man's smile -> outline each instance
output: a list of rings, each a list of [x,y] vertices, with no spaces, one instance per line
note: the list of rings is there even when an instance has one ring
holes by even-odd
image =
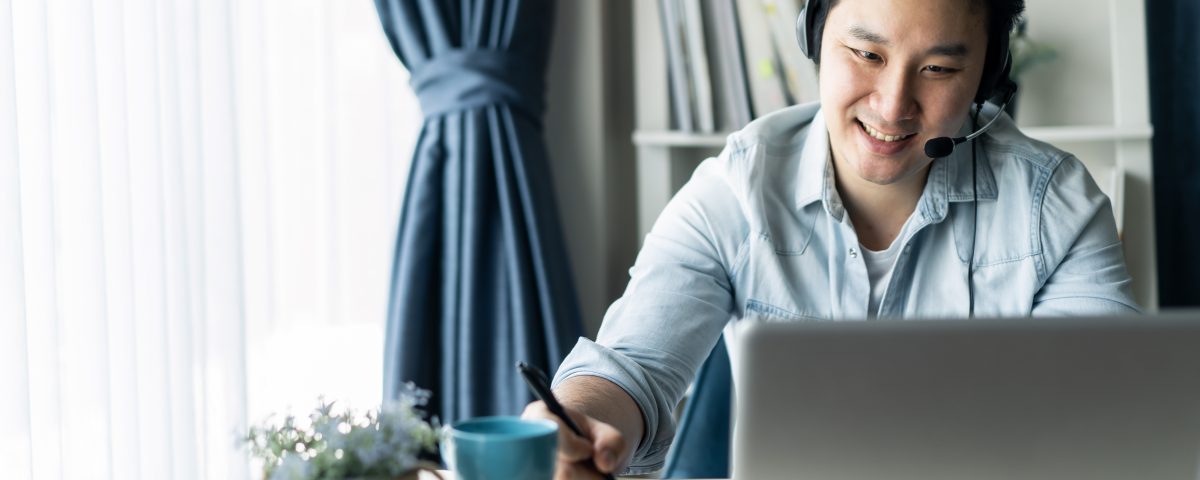
[[[868,151],[878,155],[889,156],[894,155],[905,150],[915,142],[913,140],[916,136],[916,132],[890,132],[876,128],[856,119],[859,133],[859,144]]]
[[[894,142],[904,140],[916,134],[912,132],[906,133],[901,132],[893,133],[889,133],[873,127],[860,120],[857,120],[860,126],[867,134],[876,139],[887,142]]]

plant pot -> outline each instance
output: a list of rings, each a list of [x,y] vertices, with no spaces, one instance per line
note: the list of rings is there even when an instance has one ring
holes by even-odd
[[[367,477],[348,477],[343,480],[419,480],[421,476],[421,471],[429,472],[436,478],[444,480],[451,480],[443,476],[438,470],[438,466],[433,464],[424,464],[409,472],[397,477],[379,477],[375,476]],[[263,480],[270,480],[264,473]]]

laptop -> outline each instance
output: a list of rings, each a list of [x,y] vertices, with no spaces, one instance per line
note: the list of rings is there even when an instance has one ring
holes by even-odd
[[[1040,318],[1034,319],[829,322],[742,322],[732,336],[736,403],[733,463],[733,480],[796,479],[831,480],[889,479],[1200,480],[1200,315],[1191,313],[1123,318]]]

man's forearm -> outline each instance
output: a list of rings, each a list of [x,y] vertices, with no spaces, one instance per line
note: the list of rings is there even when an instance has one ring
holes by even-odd
[[[563,405],[583,413],[595,419],[610,425],[620,431],[626,442],[627,451],[623,453],[622,458],[631,459],[642,439],[645,429],[642,412],[634,400],[624,389],[605,379],[594,376],[580,375],[561,382],[555,390],[555,394]]]

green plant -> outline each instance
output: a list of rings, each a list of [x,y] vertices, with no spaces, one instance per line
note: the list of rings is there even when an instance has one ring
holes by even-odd
[[[392,479],[413,476],[421,469],[432,470],[433,466],[420,461],[421,454],[437,451],[437,429],[424,420],[422,409],[430,394],[409,384],[397,401],[386,403],[378,409],[362,413],[320,400],[318,405],[308,416],[300,417],[289,414],[277,422],[269,418],[261,424],[251,427],[243,439],[253,456],[262,461],[263,478],[269,480],[290,480],[368,478]]]
[[[1057,51],[1048,45],[1033,40],[1027,36],[1027,21],[1022,17],[1017,22],[1010,36],[1010,49],[1013,59],[1013,64],[1010,76],[1014,79],[1018,78],[1032,67],[1039,64],[1051,62],[1057,58]]]

